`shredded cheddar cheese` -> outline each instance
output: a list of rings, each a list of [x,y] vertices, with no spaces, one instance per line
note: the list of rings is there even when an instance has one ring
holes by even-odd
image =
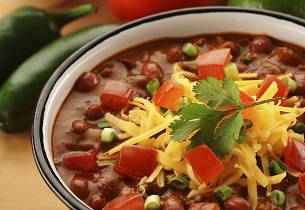
[[[280,102],[272,102],[259,105],[250,108],[243,113],[243,117],[250,120],[253,126],[247,130],[244,143],[236,144],[231,153],[222,160],[225,166],[225,170],[215,181],[208,183],[202,183],[197,177],[191,166],[183,159],[192,134],[182,142],[176,142],[171,139],[169,125],[175,118],[172,114],[163,115],[159,110],[149,99],[135,98],[130,102],[134,107],[128,111],[124,110],[121,114],[121,118],[115,116],[109,113],[105,113],[105,120],[123,132],[125,137],[129,137],[125,141],[108,151],[108,155],[112,155],[119,152],[124,146],[138,144],[142,146],[154,148],[158,151],[157,159],[158,164],[152,174],[141,181],[149,183],[157,181],[164,185],[164,171],[171,170],[176,174],[185,174],[190,180],[190,196],[207,191],[218,185],[230,185],[236,183],[247,185],[248,194],[252,207],[255,208],[258,202],[257,187],[259,185],[266,188],[266,195],[270,196],[272,189],[272,185],[280,183],[286,177],[286,172],[276,175],[271,176],[269,169],[269,161],[272,159],[280,159],[289,137],[291,137],[301,142],[304,142],[304,135],[295,133],[291,128],[297,122],[297,118],[305,112],[305,108],[299,108],[294,104],[298,101],[298,97],[291,97],[291,106],[287,107],[281,106]],[[197,79],[197,75],[193,73],[185,71],[176,63],[173,68],[172,80],[182,85],[184,89],[184,95],[189,102],[202,104],[195,97],[193,90],[193,86],[197,83],[192,80]],[[257,73],[239,74],[240,78],[245,80],[235,81],[240,90],[247,94],[255,99],[259,89],[259,87],[263,80],[250,80],[257,77]],[[278,91],[277,83],[274,81],[257,101],[261,101],[273,98]],[[297,177],[301,173],[289,167],[287,173]],[[292,77],[291,73],[280,77]],[[261,164],[257,164],[259,160]]]

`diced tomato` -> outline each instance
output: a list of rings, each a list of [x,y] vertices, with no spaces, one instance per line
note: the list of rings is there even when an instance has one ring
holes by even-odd
[[[240,92],[240,98],[243,105],[244,106],[254,103],[255,101],[254,99],[245,93],[241,91]],[[233,110],[237,108],[234,106],[230,106],[224,110],[228,111],[226,110]],[[224,119],[226,119],[232,117],[232,115],[227,115],[229,116],[225,116]],[[242,111],[243,116],[248,110],[246,109]]]
[[[189,210],[220,210],[220,208],[218,204],[216,203],[193,203],[193,205],[192,203],[188,209]]]
[[[289,138],[287,146],[284,149],[284,159],[286,163],[286,164],[295,169],[302,172],[305,172],[305,144],[296,140]]]
[[[230,48],[222,48],[224,49],[219,49],[213,50],[203,53],[199,55],[196,61],[198,68],[198,75],[201,80],[205,80],[209,77],[214,77],[220,80],[223,80],[225,74],[224,73],[224,67],[228,64],[230,63],[231,56],[230,52]]]
[[[183,97],[184,93],[184,91],[183,87],[179,84],[175,83],[170,80],[164,82],[160,88],[157,91],[154,96],[153,100],[156,106],[161,107],[168,109],[172,111],[176,111],[179,107],[179,100]]]
[[[106,84],[102,91],[100,98],[102,102],[103,107],[109,110],[118,111],[125,107],[127,104],[131,96],[133,90],[131,85],[127,83],[121,82],[120,81],[108,80]]]
[[[257,99],[259,99],[265,92],[273,82],[275,82],[277,83],[278,91],[275,95],[274,98],[279,97],[287,97],[289,92],[289,86],[284,82],[275,76],[273,75],[267,75],[267,76],[264,80],[262,84],[261,84],[257,94]]]
[[[142,177],[151,175],[151,174],[155,168],[157,161],[157,152],[155,149],[139,146],[131,145],[133,146],[126,146],[122,149],[120,153],[118,162],[116,166],[116,170],[120,173],[124,174],[132,178],[142,178]]]
[[[298,178],[298,184],[299,190],[303,195],[304,197],[305,195],[305,173],[301,174]]]
[[[213,180],[216,179],[221,172],[224,171],[224,166],[222,162],[217,157],[214,153],[208,146],[204,145],[200,145],[200,146],[194,148],[186,152],[184,156],[187,162],[192,168],[195,173],[200,179],[200,180],[204,182],[208,182]]]
[[[98,150],[94,149],[87,152],[80,152],[68,154],[63,157],[63,165],[67,168],[71,170],[75,170],[85,172],[95,172],[98,168],[96,161],[96,157],[97,151]]]
[[[129,193],[131,194],[123,195],[122,195],[114,199],[108,203],[107,204],[103,209],[104,210],[145,210],[144,207],[144,200],[142,196],[142,195],[135,193]]]
[[[252,97],[241,91],[240,92],[240,98],[243,105],[244,106],[254,103],[255,101]]]

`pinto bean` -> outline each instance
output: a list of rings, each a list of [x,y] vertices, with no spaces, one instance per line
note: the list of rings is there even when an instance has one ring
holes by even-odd
[[[80,91],[81,92],[88,92],[94,89],[98,84],[100,80],[98,76],[98,75],[93,72],[84,72],[77,81],[75,85],[76,90]]]
[[[299,72],[301,73],[295,73],[294,76],[295,80],[297,84],[297,87],[296,94],[303,95],[305,95],[305,73],[301,72],[303,73]]]
[[[251,208],[249,202],[245,199],[241,197],[236,196],[232,196],[232,197],[227,200],[226,200],[225,204],[228,210],[251,210]]]
[[[179,197],[175,195],[170,195],[172,196],[168,196],[164,198],[162,198],[162,208],[160,209],[165,210],[184,210],[184,206],[183,202]]]
[[[175,45],[168,49],[166,56],[167,54],[167,61],[171,63],[174,63],[182,60],[183,56],[182,49],[181,51],[181,46],[177,45]]]
[[[239,52],[240,51],[240,47],[236,44],[235,43],[230,41],[227,41],[223,43],[220,47],[221,48],[230,48],[232,53],[235,54]]]
[[[164,75],[163,71],[160,65],[158,63],[149,60],[144,62],[141,72],[141,74],[146,76],[149,80],[155,78],[162,79]]]
[[[101,209],[106,205],[106,201],[105,197],[102,197],[104,196],[97,194],[93,194],[95,195],[90,196],[89,201],[89,206],[96,210]]]
[[[103,117],[104,115],[104,111],[101,105],[95,104],[94,105],[90,105],[87,109],[85,113],[86,118],[89,120],[97,120]]]
[[[278,47],[276,50],[276,54],[280,62],[284,63],[285,64],[293,66],[296,66],[301,63],[300,61],[300,57],[291,49],[287,47]]]
[[[220,208],[218,204],[216,203],[194,203],[196,204],[192,204],[188,209],[189,210],[220,210]]]
[[[207,42],[207,39],[204,37],[202,37],[198,39],[195,41],[195,45],[196,44],[201,47],[205,45],[204,44],[208,43]]]
[[[221,44],[225,43],[225,39],[223,37],[219,36],[217,36],[216,38],[215,36],[215,41],[217,44]]]
[[[79,175],[75,175],[70,182],[69,187],[73,193],[79,197],[79,198],[84,199],[88,197],[89,193],[88,184],[88,180],[86,178]]]
[[[80,135],[81,134],[82,134],[89,129],[90,126],[89,125],[86,121],[82,120],[76,120],[72,122],[72,128],[71,130],[75,133]]]
[[[272,205],[270,201],[271,200],[264,199],[259,201],[257,206],[256,209],[257,210],[272,210]]]
[[[270,39],[264,36],[257,36],[250,44],[250,51],[259,54],[265,53],[267,54],[271,52],[273,47]]]

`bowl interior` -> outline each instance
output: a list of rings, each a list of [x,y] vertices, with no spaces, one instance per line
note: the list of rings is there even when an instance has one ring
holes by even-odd
[[[84,72],[90,70],[103,60],[120,51],[127,48],[149,40],[167,37],[177,37],[190,36],[200,34],[221,33],[226,32],[239,33],[265,34],[281,40],[290,42],[301,46],[305,46],[305,27],[286,20],[273,17],[263,14],[256,14],[243,11],[224,11],[210,12],[207,10],[204,12],[197,10],[184,10],[189,12],[179,13],[170,13],[158,16],[132,23],[123,27],[124,30],[117,31],[114,35],[104,40],[86,52],[63,72],[56,80],[55,84],[50,91],[42,112],[42,127],[40,132],[43,149],[46,156],[48,164],[56,175],[58,179],[68,192],[71,192],[59,176],[52,160],[52,154],[51,141],[53,125],[56,118],[56,115],[62,104],[69,93],[78,77]],[[80,203],[82,201],[74,196]]]

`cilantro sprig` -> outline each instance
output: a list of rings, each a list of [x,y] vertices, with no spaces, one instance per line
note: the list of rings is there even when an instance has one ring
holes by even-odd
[[[193,88],[196,98],[208,106],[193,103],[183,106],[176,112],[179,118],[170,124],[172,139],[176,141],[183,141],[192,134],[196,133],[192,136],[189,148],[193,148],[199,145],[204,144],[208,145],[214,152],[217,156],[222,157],[230,152],[234,148],[235,144],[240,142],[243,137],[241,131],[243,126],[244,120],[241,114],[242,110],[261,104],[273,101],[283,100],[285,98],[274,98],[258,102],[251,104],[243,105],[240,98],[240,92],[237,86],[231,78],[224,78],[223,82],[216,79],[216,78],[211,77],[206,80],[199,81]]]

